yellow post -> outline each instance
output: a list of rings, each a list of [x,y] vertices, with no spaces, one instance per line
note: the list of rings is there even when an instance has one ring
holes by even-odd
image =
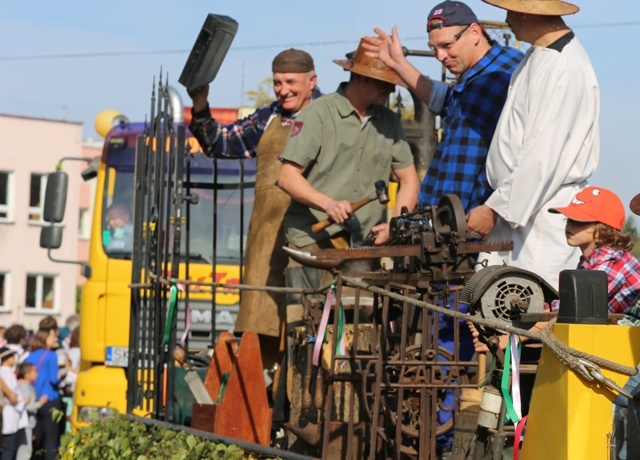
[[[553,459],[560,460],[609,459],[609,438],[613,429],[613,401],[617,395],[596,381],[587,382],[561,363],[553,352],[545,347],[542,354],[536,378],[521,456],[523,460]],[[610,325],[555,324],[553,331],[554,336],[570,347],[630,367],[635,367],[640,360],[640,327]],[[601,373],[623,387],[629,377],[603,368]]]

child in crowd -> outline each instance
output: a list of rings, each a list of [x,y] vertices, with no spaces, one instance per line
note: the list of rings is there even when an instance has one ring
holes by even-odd
[[[28,418],[23,397],[18,390],[18,383],[13,368],[15,366],[16,360],[14,351],[6,347],[0,347],[0,377],[11,391],[17,393],[17,402],[15,405],[10,402],[8,398],[5,398],[3,411],[2,434],[2,460],[14,460],[17,454],[18,446],[26,442],[25,437],[25,429],[28,424]]]
[[[65,322],[65,326],[60,327],[58,341],[63,347],[68,348],[69,336],[72,331],[79,326],[80,318],[78,314],[73,314],[68,316]]]
[[[23,325],[16,324],[12,324],[5,332],[6,346],[15,352],[16,356],[16,364],[19,365],[25,360],[29,352],[25,348],[27,337],[27,332]]]
[[[42,319],[39,323],[38,330],[46,331],[50,333],[54,333],[57,338],[59,334],[59,327],[56,320],[53,316],[49,315]]]
[[[28,415],[28,424],[25,430],[25,439],[23,444],[19,445],[16,460],[30,460],[32,453],[33,433],[36,423],[36,418],[37,410],[48,401],[47,395],[43,395],[37,400],[34,384],[37,378],[37,369],[32,363],[22,363],[18,368],[18,389],[22,395],[26,406],[26,411]]]
[[[569,245],[580,248],[583,253],[577,269],[600,270],[606,272],[608,280],[608,308],[610,313],[623,313],[629,307],[634,304],[640,295],[640,262],[629,252],[634,248],[630,235],[621,233],[625,223],[625,212],[623,203],[617,195],[609,190],[601,187],[589,186],[575,196],[567,207],[549,209],[550,213],[560,213],[568,218],[565,233]],[[556,310],[559,304],[557,300],[551,304],[551,310]]]
[[[47,395],[47,400],[37,412],[37,422],[34,432],[35,436],[33,448],[36,453],[42,450],[42,457],[46,460],[56,460],[64,422],[56,417],[56,411],[64,411],[58,388],[59,384],[59,372],[58,361],[54,349],[57,345],[58,331],[57,325],[48,320],[53,328],[48,330],[42,328],[49,325],[42,325],[46,318],[40,322],[40,327],[33,339],[31,352],[26,361],[36,366],[37,372],[37,377],[34,385],[38,396]]]
[[[608,309],[610,313],[622,313],[634,304],[640,296],[640,262],[629,252],[634,247],[630,236],[621,232],[626,220],[624,205],[616,194],[602,187],[588,186],[576,195],[566,207],[548,209],[552,213],[560,213],[567,217],[565,232],[567,243],[571,246],[580,248],[582,255],[577,268],[581,269],[605,271],[608,279]],[[488,352],[487,346],[479,341],[477,329],[470,325],[474,339],[474,347],[477,352]],[[547,322],[538,322],[531,330],[537,333],[546,327]],[[500,348],[505,349],[508,339],[508,335],[500,336]],[[558,310],[560,301],[556,300],[549,305],[552,311]],[[522,338],[525,342],[528,338]]]
[[[615,448],[616,458],[630,458],[627,454],[627,437],[632,435],[631,431],[627,432],[628,406],[629,400],[620,393],[614,401],[614,424]],[[618,325],[629,326],[640,326],[640,299],[626,309],[622,318],[618,320]],[[624,386],[624,389],[633,394],[640,384],[640,363],[637,363],[637,374],[630,377]],[[635,215],[640,215],[640,193],[631,200],[630,208]]]
[[[80,328],[76,327],[71,333],[69,339],[70,339],[67,347],[65,347],[66,355],[66,373],[64,379],[64,385],[69,388],[71,394],[73,393],[79,370],[81,356],[79,344]]]

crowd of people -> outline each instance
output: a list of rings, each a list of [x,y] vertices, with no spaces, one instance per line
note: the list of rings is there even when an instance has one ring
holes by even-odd
[[[316,289],[330,282],[330,272],[303,266],[287,256],[284,246],[302,250],[345,248],[365,243],[380,245],[389,241],[388,218],[419,206],[436,205],[444,194],[459,196],[466,214],[467,228],[490,241],[514,241],[513,251],[479,254],[485,265],[504,264],[533,271],[557,289],[560,271],[574,268],[605,271],[608,279],[609,311],[627,314],[620,323],[639,325],[640,263],[630,253],[632,242],[622,231],[626,219],[625,206],[613,191],[588,184],[600,158],[599,118],[600,100],[598,83],[588,55],[562,16],[578,13],[579,7],[566,1],[482,0],[506,11],[506,21],[519,41],[531,44],[526,53],[493,41],[469,6],[459,1],[446,0],[432,7],[426,19],[427,42],[434,55],[456,78],[452,85],[428,78],[406,59],[397,26],[388,33],[375,27],[375,35],[363,37],[352,57],[334,62],[349,75],[333,94],[321,94],[312,55],[300,49],[286,49],[274,57],[272,67],[275,101],[232,123],[220,124],[210,115],[208,85],[187,90],[193,102],[190,129],[208,156],[234,158],[257,157],[255,199],[248,236],[244,273],[245,285]],[[55,414],[63,408],[64,386],[73,389],[79,366],[79,328],[76,321],[60,329],[54,317],[46,317],[31,338],[20,324],[1,329],[4,337],[0,349],[0,390],[2,394],[2,459],[55,458],[65,422]],[[301,313],[299,297],[259,290],[243,292],[235,331],[256,331],[259,335],[264,367],[268,369],[286,364],[286,323]],[[419,179],[399,115],[386,106],[397,85],[408,88],[442,121],[443,134],[423,179]],[[122,250],[131,231],[130,212],[120,204],[109,208],[109,248]],[[399,183],[392,211],[378,202],[354,210],[353,203],[370,194],[379,180]],[[468,353],[488,351],[472,325],[460,340]],[[440,455],[451,448],[452,436],[438,437]],[[312,231],[313,224],[328,217],[334,224],[319,232]],[[559,309],[557,301],[548,308]]]
[[[288,49],[275,56],[272,67],[276,101],[257,110],[253,116],[223,126],[210,116],[208,86],[188,90],[193,102],[192,132],[208,155],[219,157],[257,157],[256,197],[247,244],[245,283],[277,287],[318,288],[330,281],[329,272],[306,267],[285,256],[282,245],[298,249],[343,248],[364,243],[383,244],[389,239],[388,216],[383,205],[374,204],[355,210],[351,204],[370,193],[376,181],[395,179],[399,187],[392,216],[419,206],[436,205],[445,194],[459,195],[466,213],[467,229],[490,241],[514,241],[513,251],[480,254],[479,261],[487,265],[510,265],[536,273],[557,290],[561,270],[577,268],[607,272],[611,312],[628,313],[625,325],[632,321],[640,291],[640,263],[630,254],[630,238],[621,232],[626,218],[624,206],[613,191],[587,185],[600,158],[599,116],[600,102],[598,82],[587,53],[562,17],[579,12],[579,7],[566,1],[482,0],[506,11],[506,21],[519,41],[531,44],[526,53],[493,41],[468,4],[448,0],[433,6],[426,19],[428,43],[435,56],[456,78],[452,85],[428,78],[406,59],[397,26],[389,34],[375,27],[373,36],[365,36],[350,59],[333,61],[350,74],[333,94],[320,95],[312,57],[303,50]],[[267,365],[279,363],[286,348],[285,323],[300,313],[298,297],[250,290],[242,294],[237,331],[258,331]],[[408,88],[442,119],[443,135],[421,183],[398,116],[385,106],[396,85]],[[470,353],[487,351],[472,326],[460,340]],[[327,218],[336,223],[315,234],[313,224]],[[440,454],[451,447],[451,436],[438,438]]]
[[[0,384],[2,408],[1,414],[2,434],[2,460],[53,459],[57,458],[60,439],[65,430],[66,413],[64,400],[72,394],[80,364],[79,333],[79,318],[75,314],[67,319],[65,326],[59,327],[55,318],[48,316],[41,320],[37,332],[30,334],[21,324],[15,324],[5,329],[0,345]]]

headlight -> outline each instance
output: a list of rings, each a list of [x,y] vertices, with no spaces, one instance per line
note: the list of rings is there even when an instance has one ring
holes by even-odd
[[[82,422],[90,423],[98,421],[102,421],[106,419],[114,417],[116,413],[116,410],[112,408],[106,407],[87,406],[83,406],[78,408],[78,420]]]

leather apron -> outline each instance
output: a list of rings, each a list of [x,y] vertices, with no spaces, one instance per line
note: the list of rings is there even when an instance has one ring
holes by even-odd
[[[269,125],[262,135],[257,148],[257,166],[254,203],[248,232],[244,270],[243,284],[258,286],[285,287],[285,272],[288,262],[288,256],[281,248],[285,244],[283,219],[291,198],[276,185],[281,163],[278,159],[283,150],[291,129],[291,123],[283,126],[279,114]],[[263,291],[242,290],[240,306],[235,328],[237,332],[252,331],[272,337],[281,337],[286,319],[286,294]]]

